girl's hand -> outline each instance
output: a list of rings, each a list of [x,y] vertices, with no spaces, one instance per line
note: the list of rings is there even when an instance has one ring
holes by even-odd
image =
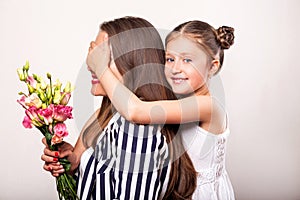
[[[51,151],[48,146],[44,137],[42,140],[42,141],[45,146],[44,153],[41,157],[42,160],[46,162],[45,163],[43,167],[45,170],[51,172],[53,176],[57,177],[58,176],[65,171],[63,167],[58,161],[59,158],[70,157],[68,156],[72,157],[73,149],[74,149],[73,146],[66,142],[59,146],[59,150],[57,151]],[[70,160],[71,164],[73,163]]]
[[[111,55],[110,48],[108,41],[108,38],[104,38],[106,39],[101,43],[99,45],[93,44],[90,46],[88,55],[86,60],[87,66],[88,64],[88,69],[96,74],[99,80],[100,80],[103,73],[109,67],[111,59]]]

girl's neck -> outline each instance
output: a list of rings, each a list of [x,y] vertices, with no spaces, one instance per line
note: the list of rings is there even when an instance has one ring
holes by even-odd
[[[194,91],[194,95],[199,96],[201,95],[208,96],[210,95],[209,89],[207,84],[204,85],[198,89]]]
[[[176,95],[178,99],[179,99],[191,96],[210,96],[210,93],[207,85],[205,85],[196,90],[192,93],[181,95]]]

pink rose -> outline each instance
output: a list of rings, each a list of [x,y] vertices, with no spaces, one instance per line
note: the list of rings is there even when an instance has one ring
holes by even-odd
[[[53,111],[53,118],[58,121],[62,122],[69,118],[69,119],[73,118],[72,115],[72,107],[68,106],[60,105],[55,105]]]
[[[32,128],[31,121],[29,117],[27,116],[25,116],[23,122],[22,123],[25,128]]]
[[[27,116],[31,121],[31,122],[34,126],[38,126],[39,127],[43,125],[44,123],[45,122],[41,121],[40,117],[38,115],[39,109],[35,108],[37,107],[31,106],[26,110],[25,109],[25,113]]]
[[[31,119],[29,120],[39,119],[38,113],[38,109],[34,106],[30,106],[27,110],[25,110],[26,115]]]
[[[46,125],[47,125],[53,122],[53,117],[52,119],[53,113],[53,109],[50,105],[49,107],[44,109],[40,109],[38,110],[38,114],[43,118]]]
[[[63,123],[59,123],[55,125],[53,129],[54,133],[54,135],[55,135],[60,138],[62,137],[66,137],[68,134],[66,125]]]

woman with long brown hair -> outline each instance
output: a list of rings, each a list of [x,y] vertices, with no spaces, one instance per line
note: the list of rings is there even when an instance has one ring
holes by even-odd
[[[74,149],[67,144],[69,151],[51,152],[46,148],[42,157],[46,163],[44,168],[59,176],[63,169],[53,161],[52,156],[68,157],[72,164],[73,170],[79,167],[77,195],[82,199],[159,199],[163,197],[167,199],[186,199],[190,198],[196,186],[196,174],[191,161],[183,149],[180,137],[176,137],[177,125],[164,125],[133,124],[118,114],[108,98],[104,96],[99,111],[89,121],[80,136]],[[139,98],[145,101],[175,99],[175,95],[167,88],[168,84],[164,76],[164,63],[165,59],[163,45],[157,31],[150,23],[143,19],[134,17],[126,17],[103,23],[95,41],[91,42],[89,51],[93,52],[94,48],[108,40],[111,46],[113,59],[115,64],[112,70],[115,76]],[[97,79],[95,73],[92,71],[93,83],[92,91],[94,95],[106,95]]]

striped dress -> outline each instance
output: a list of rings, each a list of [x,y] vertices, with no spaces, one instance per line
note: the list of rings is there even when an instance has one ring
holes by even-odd
[[[99,136],[95,150],[91,147],[84,152],[82,156],[78,174],[77,189],[77,193],[80,199],[95,199],[99,200],[116,199],[120,199],[124,200],[131,199],[161,199],[166,189],[168,181],[170,166],[168,146],[165,137],[161,134],[159,125],[139,125],[130,123],[117,113],[112,118],[105,129],[103,133]]]

